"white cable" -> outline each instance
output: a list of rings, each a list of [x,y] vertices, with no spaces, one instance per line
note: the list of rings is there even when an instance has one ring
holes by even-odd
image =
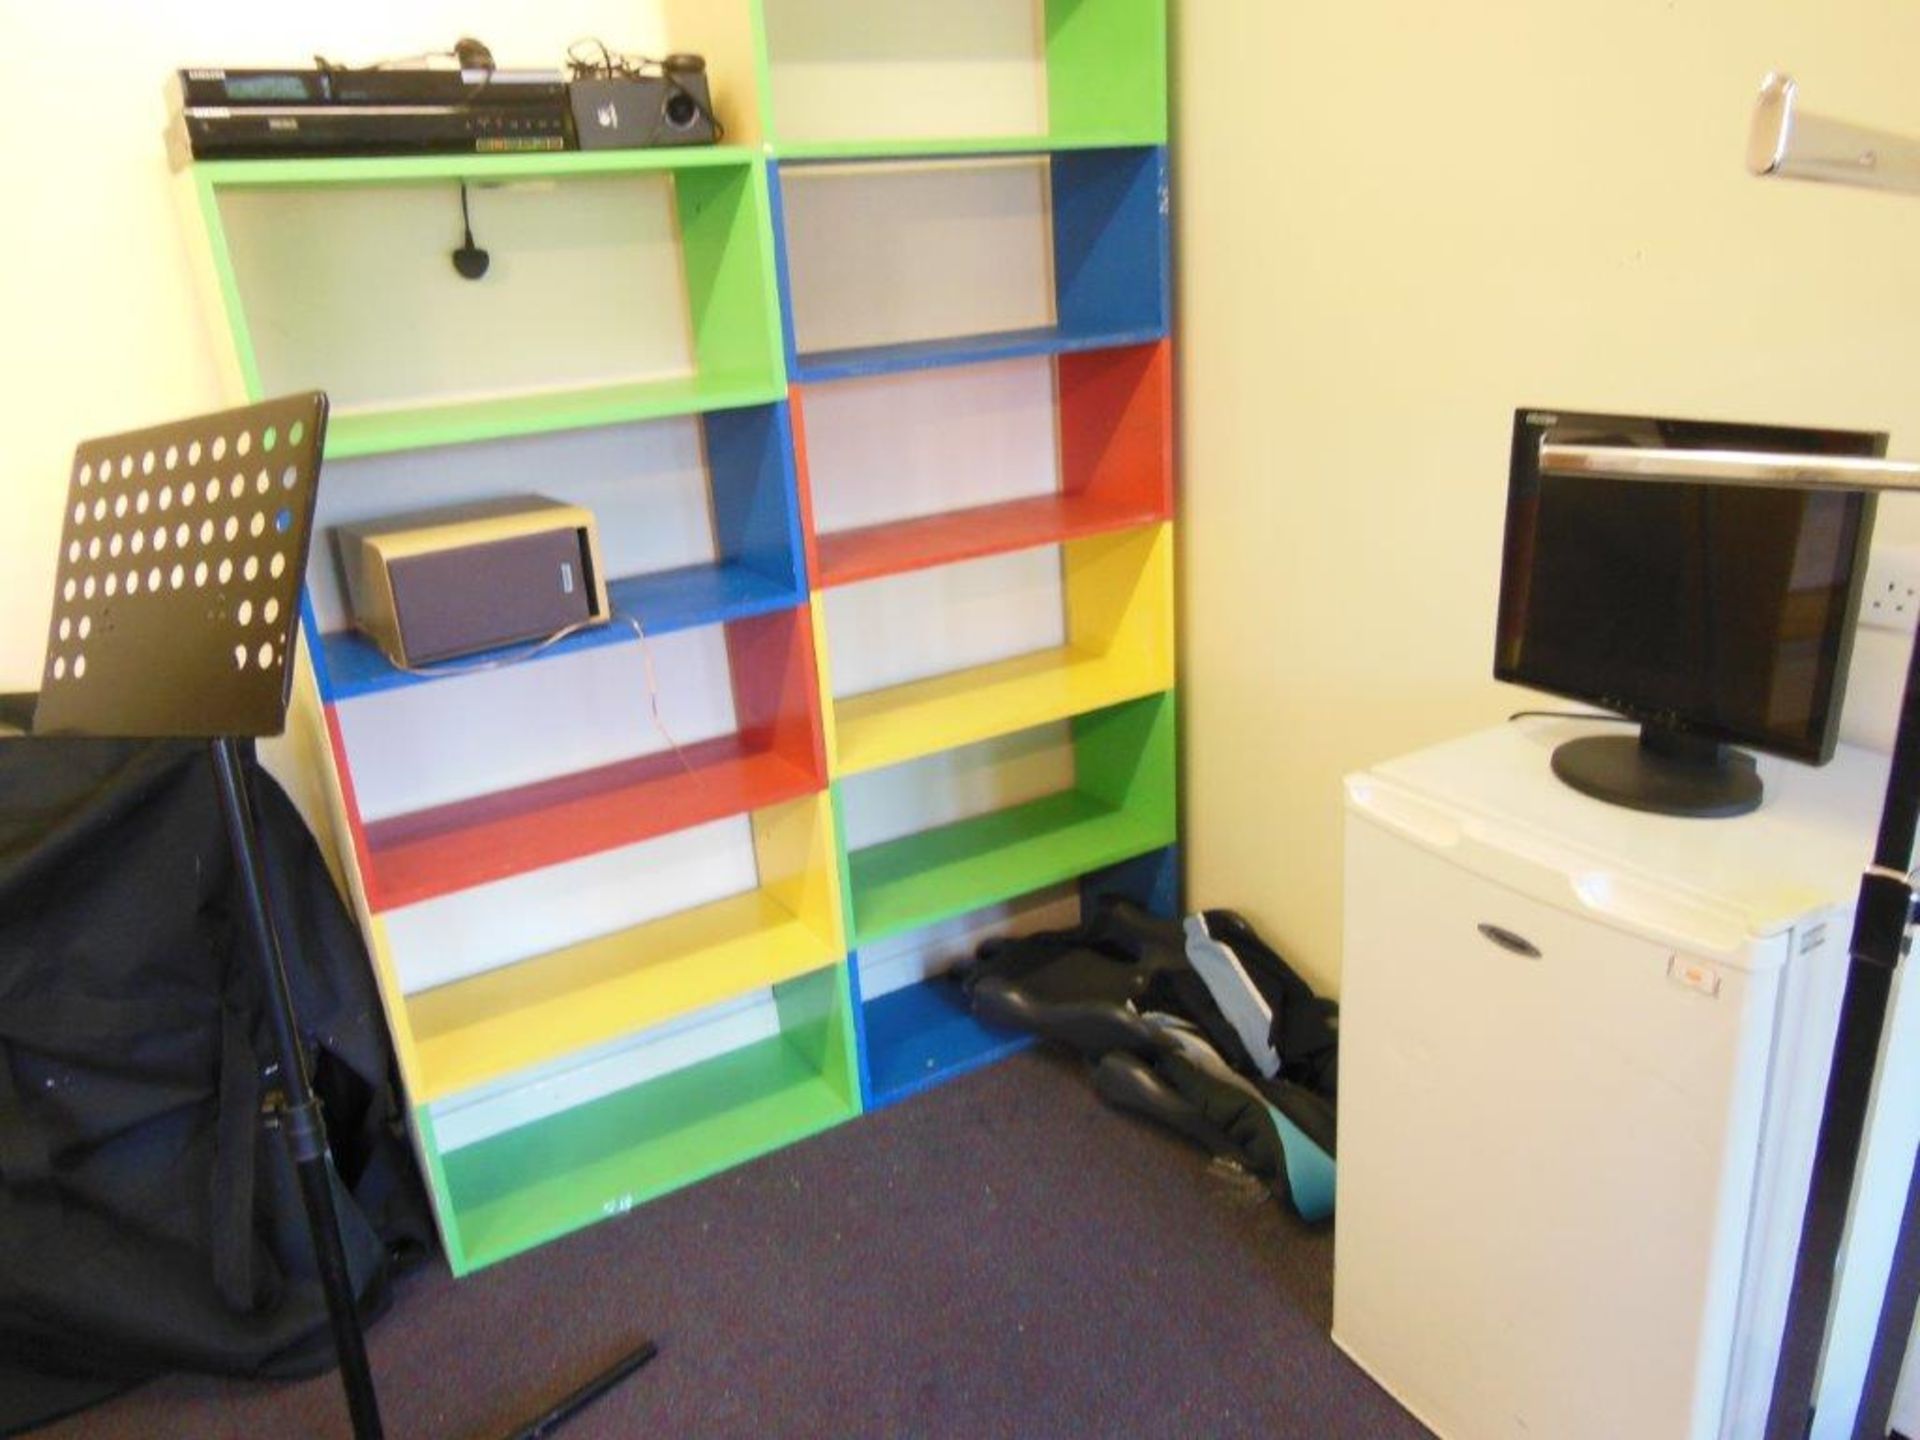
[[[426,666],[415,666],[395,659],[392,663],[405,673],[425,679],[474,675],[518,665],[536,658],[563,640],[603,622],[589,619],[572,623],[521,650],[463,664],[443,663]],[[637,616],[617,611],[609,618],[623,623],[633,630],[639,642],[653,723],[686,773],[694,774],[694,768],[668,727],[661,712],[657,680],[650,644],[643,626]]]

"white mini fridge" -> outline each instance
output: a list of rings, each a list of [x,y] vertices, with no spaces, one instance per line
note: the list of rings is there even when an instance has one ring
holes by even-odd
[[[1762,1434],[1790,1283],[1845,966],[1851,907],[1877,818],[1885,757],[1846,748],[1823,769],[1762,760],[1765,803],[1740,819],[1681,819],[1630,812],[1574,793],[1550,774],[1550,751],[1592,724],[1531,721],[1504,726],[1382,765],[1348,780],[1334,1341],[1445,1440],[1741,1440]]]

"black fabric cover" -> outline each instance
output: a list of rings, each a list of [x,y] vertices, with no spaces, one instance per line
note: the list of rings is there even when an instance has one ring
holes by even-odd
[[[990,1021],[1032,1031],[1067,1045],[1096,1065],[1095,1087],[1111,1104],[1152,1116],[1215,1152],[1236,1158],[1290,1201],[1286,1168],[1269,1106],[1283,1114],[1330,1158],[1337,1147],[1337,1006],[1320,999],[1238,912],[1219,909],[1204,912],[1209,934],[1230,947],[1274,1016],[1268,1037],[1282,1064],[1277,1077],[1261,1076],[1239,1035],[1187,958],[1182,922],[1160,917],[1121,897],[1102,896],[1077,927],[986,941],[959,976],[977,1014]],[[1197,1032],[1238,1079],[1196,1065],[1156,1016],[1183,1022]]]
[[[1269,1039],[1281,1061],[1280,1077],[1330,1102],[1337,1102],[1337,1006],[1316,996],[1305,980],[1262,938],[1247,919],[1230,908],[1203,911],[1209,934],[1232,950],[1275,1016]]]
[[[989,976],[1007,982],[1038,1002],[1050,1005],[1093,1002],[1171,1013],[1192,1021],[1234,1069],[1252,1077],[1257,1073],[1244,1045],[1186,958],[1183,923],[1154,915],[1122,897],[1102,896],[1078,927],[984,941],[962,978],[970,989]],[[1337,1006],[1320,998],[1241,914],[1228,908],[1203,911],[1210,935],[1231,948],[1274,1016],[1269,1039],[1281,1062],[1280,1078],[1331,1102],[1337,1101]]]
[[[37,1422],[169,1369],[290,1377],[330,1367],[333,1353],[294,1170],[279,1137],[261,1119],[272,1053],[253,959],[242,949],[230,858],[206,747],[192,743],[0,738],[0,1433]],[[385,1308],[392,1265],[427,1253],[433,1232],[423,1190],[402,1126],[389,1045],[365,951],[296,809],[249,757],[248,763],[294,1000],[322,1096],[341,1183],[335,1187],[352,1274],[368,1315]]]

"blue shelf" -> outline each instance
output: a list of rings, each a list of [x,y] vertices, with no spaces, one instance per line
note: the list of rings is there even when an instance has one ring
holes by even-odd
[[[738,563],[713,563],[683,567],[610,582],[609,600],[616,614],[636,616],[649,637],[761,615],[801,604],[807,599],[803,587],[771,578]],[[322,636],[317,668],[323,699],[330,704],[388,690],[426,683],[447,676],[413,674],[395,668],[373,643],[355,631],[337,631]],[[617,622],[578,633],[540,651],[540,660],[574,654],[605,645],[636,641],[631,627]],[[524,643],[468,656],[446,663],[448,675],[526,650]]]
[[[997,1061],[1032,1044],[1032,1036],[983,1024],[970,1014],[958,984],[941,976],[885,994],[863,1004],[864,1053],[870,1105],[888,1105],[966,1072]]]
[[[848,957],[853,999],[860,1016],[856,1037],[864,1099],[868,1109],[890,1104],[1016,1053],[1035,1042],[1031,1035],[985,1024],[972,1016],[958,983],[946,976],[938,976],[865,1001],[859,988],[859,952]],[[1083,903],[1090,906],[1100,895],[1121,894],[1166,919],[1181,914],[1179,847],[1169,846],[1081,875],[1079,883]]]
[[[888,345],[797,354],[793,362],[793,378],[800,383],[815,383],[1036,356],[1048,356],[1152,343],[1165,337],[1165,326],[1118,330],[1069,331],[1060,325],[969,336],[950,337]]]
[[[636,615],[649,636],[740,619],[794,606],[806,601],[805,589],[791,582],[773,579],[737,562],[688,566],[611,582],[608,595],[617,613]]]

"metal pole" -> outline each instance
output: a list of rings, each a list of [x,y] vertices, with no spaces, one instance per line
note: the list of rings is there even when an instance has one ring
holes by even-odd
[[[1768,1434],[1781,1437],[1808,1434],[1813,1426],[1820,1353],[1889,1000],[1913,910],[1914,893],[1908,877],[1920,804],[1920,643],[1910,652],[1907,678],[1872,866],[1862,877],[1842,1006],[1772,1402]]]
[[[316,1264],[325,1296],[341,1376],[356,1440],[381,1440],[383,1431],[334,1201],[332,1166],[320,1104],[312,1089],[297,1026],[281,948],[269,907],[266,870],[238,741],[228,736],[211,741],[212,762],[235,865],[247,939],[257,963],[278,1070],[278,1090],[269,1101],[269,1112],[288,1145],[302,1191]]]
[[[540,1415],[513,1432],[509,1440],[540,1440],[655,1358],[659,1350],[652,1340],[645,1340],[598,1375],[575,1390]]]
[[[1883,1295],[1875,1343],[1862,1389],[1855,1432],[1879,1439],[1888,1435],[1892,1427],[1892,1411],[1909,1340],[1920,1303],[1920,1279],[1915,1276],[1920,1264],[1920,1151],[1906,1189],[1907,1197]]]

